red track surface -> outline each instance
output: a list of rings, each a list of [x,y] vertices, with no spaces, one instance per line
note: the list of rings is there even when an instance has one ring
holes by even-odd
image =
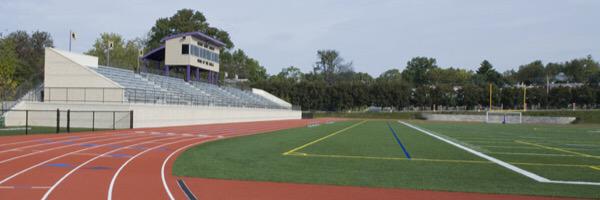
[[[321,123],[337,119],[320,119],[316,120],[293,120],[221,124],[125,130],[87,133],[0,137],[0,199],[187,199],[177,182],[177,178],[171,175],[172,165],[177,155],[187,148],[208,141],[231,137],[305,126],[312,123]],[[259,182],[215,180],[211,179],[183,178],[185,182],[199,199],[417,199],[532,199],[538,197],[520,197],[516,196],[420,191],[392,189],[383,189]]]

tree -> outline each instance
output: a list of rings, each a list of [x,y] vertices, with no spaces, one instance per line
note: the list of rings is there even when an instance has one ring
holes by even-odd
[[[15,47],[11,40],[1,39],[0,42],[0,101],[7,100],[11,98],[13,94],[14,90],[17,85],[17,83],[14,76],[18,62],[15,50]]]
[[[599,71],[600,71],[600,64],[593,60],[591,56],[587,56],[586,58],[576,59],[570,61],[565,63],[564,72],[569,78],[570,82],[583,83],[589,79],[588,75],[591,75]]]
[[[500,86],[504,85],[504,82],[502,78],[502,75],[495,70],[490,62],[486,60],[484,60],[480,65],[476,73],[475,82],[479,85],[487,85],[488,83],[492,83],[498,86]]]
[[[326,82],[331,85],[336,81],[336,75],[349,72],[353,72],[352,63],[353,62],[345,63],[344,59],[340,56],[339,52],[335,50],[319,50],[317,53],[318,60],[315,65],[313,70],[315,74],[321,74]]]
[[[130,69],[135,70],[137,67],[139,56],[139,50],[142,49],[142,43],[141,39],[137,39],[125,41],[122,36],[116,33],[102,33],[98,39],[96,39],[92,49],[88,50],[85,54],[94,56],[98,57],[99,61],[98,62],[103,65],[108,65],[116,67]],[[113,48],[108,51],[108,46],[111,41],[113,44]],[[110,63],[108,63],[108,54],[106,53],[110,53]]]
[[[14,74],[14,78],[18,85],[24,83],[29,85],[22,89],[28,89],[32,87],[36,84],[42,82],[44,73],[44,67],[43,63],[44,59],[44,52],[46,47],[53,47],[53,42],[50,33],[38,31],[33,32],[31,36],[25,31],[15,31],[6,36],[3,40],[10,41],[14,49],[17,61],[17,65]]]
[[[422,57],[416,57],[408,61],[405,69],[403,70],[402,75],[403,78],[411,83],[418,85],[429,84],[428,75],[429,72],[437,67],[436,63],[436,59],[432,58]]]
[[[525,65],[521,65],[517,73],[517,82],[521,83],[525,83],[527,85],[544,85],[546,81],[546,75],[544,66],[542,62],[538,60]]]
[[[549,104],[555,108],[564,108],[568,106],[568,105],[572,103],[572,98],[571,89],[566,87],[557,87],[550,90],[550,95],[551,93],[552,97],[550,100]]]
[[[446,69],[439,68],[431,69],[427,75],[427,78],[431,84],[436,85],[451,85],[453,86],[458,85],[462,85],[466,84],[470,81],[472,76],[471,72],[461,69],[448,68]]]
[[[573,100],[577,105],[585,105],[590,106],[596,103],[596,91],[592,88],[588,86],[581,86],[583,87],[576,88],[572,90]]]
[[[468,84],[457,90],[457,101],[459,105],[462,105],[467,107],[467,109],[472,109],[477,106],[482,104],[483,101],[484,103],[484,97],[485,91],[480,87],[472,84]]]
[[[285,69],[284,67],[280,73],[276,75],[276,77],[289,80],[293,82],[297,82],[301,81],[304,75],[299,68],[292,66],[286,68]]]
[[[384,81],[401,81],[402,79],[402,73],[397,69],[390,69],[392,70],[388,70],[381,74],[377,79],[377,80]]]
[[[243,50],[239,49],[231,53],[225,51],[221,53],[220,60],[220,71],[228,73],[229,78],[233,77],[238,76],[238,78],[247,79],[253,82],[261,80],[265,80],[267,77],[266,69],[260,65],[257,61],[247,56]]]
[[[160,40],[167,36],[174,34],[199,31],[216,38],[226,44],[226,48],[230,49],[234,47],[234,45],[227,32],[215,27],[211,27],[207,21],[206,18],[201,12],[190,9],[182,9],[172,16],[168,18],[159,18],[151,29],[148,35],[149,40],[148,41],[146,47],[150,49],[156,48],[160,46]]]
[[[559,73],[564,72],[564,68],[565,68],[564,64],[558,63],[548,63],[545,68],[545,75],[546,75],[549,82],[554,82],[555,80],[555,78]]]

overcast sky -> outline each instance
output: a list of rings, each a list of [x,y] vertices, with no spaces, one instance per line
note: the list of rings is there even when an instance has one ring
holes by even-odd
[[[91,48],[93,41],[103,32],[113,32],[121,34],[127,39],[145,36],[158,18],[172,16],[178,9],[189,8],[203,12],[211,24],[229,32],[235,45],[265,66],[270,74],[278,73],[283,67],[296,66],[305,71],[310,71],[316,60],[316,51],[320,49],[337,49],[347,61],[352,61],[356,71],[367,72],[375,76],[388,69],[397,68],[402,70],[409,59],[416,56],[426,56],[436,58],[440,67],[457,67],[475,70],[483,59],[487,59],[500,71],[515,69],[520,65],[538,59],[547,62],[557,62],[592,54],[597,61],[600,56],[600,0],[417,0],[411,1],[389,0],[303,0],[299,1],[271,0],[242,0],[238,1],[222,0],[179,0],[175,1],[119,0],[0,0],[0,31],[4,34],[17,30],[39,30],[51,32],[57,48],[68,49],[68,36],[70,28],[78,33],[78,39],[73,46],[74,51],[83,52]]]

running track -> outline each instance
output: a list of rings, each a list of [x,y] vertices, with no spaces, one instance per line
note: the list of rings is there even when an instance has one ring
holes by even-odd
[[[220,124],[111,131],[88,133],[56,134],[0,137],[0,199],[188,199],[184,192],[177,183],[178,178],[171,175],[172,165],[177,155],[189,147],[213,140],[305,126],[312,123],[323,123],[339,119],[317,119],[315,120],[292,120]],[[401,197],[413,199],[446,199],[450,198],[473,199],[515,198],[520,199],[530,199],[538,197],[523,197],[441,192],[429,192],[405,190],[331,186],[321,186],[297,184],[233,181],[191,178],[182,178],[193,193],[201,199],[372,199],[397,199]]]

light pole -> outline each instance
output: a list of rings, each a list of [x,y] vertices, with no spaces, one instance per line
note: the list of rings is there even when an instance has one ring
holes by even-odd
[[[75,32],[74,32],[70,30],[69,33],[69,52],[71,52],[72,40],[76,40],[76,36]]]
[[[142,58],[143,54],[143,49],[139,49],[138,53],[137,62],[137,66],[136,70],[138,73],[141,72],[140,65],[140,59]]]
[[[112,41],[108,41],[107,56],[107,66],[110,66],[110,51],[113,47],[113,45],[114,45]]]

